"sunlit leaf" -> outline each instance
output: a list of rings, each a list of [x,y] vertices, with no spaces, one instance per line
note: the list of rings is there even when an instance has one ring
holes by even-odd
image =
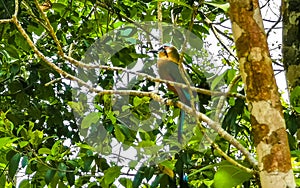
[[[81,128],[85,129],[90,127],[92,124],[96,124],[99,120],[99,113],[97,112],[91,112],[93,113],[89,113],[87,116],[86,115],[83,119],[81,123]]]
[[[239,185],[245,181],[249,180],[252,176],[252,175],[237,167],[227,162],[222,162],[224,163],[220,164],[219,168],[214,177],[214,184],[216,188],[231,188],[236,186]]]
[[[213,2],[204,2],[204,3],[215,7],[218,8],[222,9],[224,12],[228,12],[230,5],[229,7],[229,3],[225,3]]]
[[[121,170],[120,172],[121,168],[117,166],[113,167],[112,167],[108,169],[104,172],[104,180],[106,185],[108,185],[114,182],[117,177],[119,177],[119,176],[121,172]]]

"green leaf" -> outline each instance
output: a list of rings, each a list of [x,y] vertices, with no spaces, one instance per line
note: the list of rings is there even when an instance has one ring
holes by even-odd
[[[72,172],[67,172],[66,175],[68,182],[71,186],[75,184],[75,174]]]
[[[158,0],[161,2],[169,2],[179,5],[186,7],[192,10],[194,9],[189,5],[180,0],[166,0],[162,1],[164,0]]]
[[[22,148],[28,145],[30,143],[27,141],[23,141],[19,142],[20,149],[21,148]]]
[[[59,163],[58,168],[59,172],[58,170],[58,177],[62,179],[66,176],[66,174],[67,166],[63,163]]]
[[[150,187],[150,188],[154,188],[158,187],[159,184],[161,179],[164,175],[165,174],[160,174],[156,176]]]
[[[218,8],[222,9],[224,12],[228,12],[230,6],[229,3],[225,3],[215,2],[204,2],[204,3],[215,7]]]
[[[226,162],[221,163],[220,167],[219,168],[214,177],[214,184],[215,188],[231,188],[241,184],[246,181],[250,179],[252,176],[252,175],[231,164],[230,163],[225,161]]]
[[[21,157],[21,154],[20,153],[16,153],[11,159],[9,165],[9,177],[12,178],[14,177],[18,168]]]
[[[45,154],[51,154],[51,150],[48,148],[41,148],[38,150],[38,154],[42,154],[40,155]]]
[[[128,188],[132,188],[132,181],[130,179],[126,178],[120,178],[119,181],[124,187]]]
[[[294,107],[294,110],[298,113],[300,113],[300,107]]]
[[[115,135],[118,141],[120,142],[124,142],[125,138],[125,136],[120,129],[119,126],[115,126],[114,133],[115,131]]]
[[[146,147],[150,147],[155,145],[155,143],[156,142],[152,141],[146,140],[148,141],[141,141],[138,143],[138,147],[142,147],[140,148]]]
[[[230,83],[232,80],[236,75],[236,73],[237,71],[233,69],[229,69],[227,72],[226,77],[227,75],[227,84],[231,84]]]
[[[140,105],[143,101],[143,99],[139,97],[135,96],[137,97],[134,97],[133,104],[135,107]]]
[[[137,160],[131,160],[129,163],[130,170],[131,169],[133,169],[137,166],[138,162]]]
[[[68,104],[74,111],[80,115],[83,115],[83,112],[84,108],[82,102],[79,102],[69,101]]]
[[[5,187],[6,181],[6,177],[5,173],[2,173],[0,177],[0,187],[3,188]]]
[[[146,166],[141,166],[143,167],[140,167],[134,178],[133,183],[133,188],[138,188],[142,181],[144,177],[144,172],[146,167],[147,168]]]
[[[52,180],[56,172],[55,170],[49,169],[46,171],[45,178],[46,185],[47,184],[49,184]]]
[[[52,156],[56,156],[60,154],[61,150],[62,145],[61,147],[61,141],[59,140],[57,141],[53,144],[53,145],[51,149],[51,154]]]
[[[291,103],[294,109],[297,113],[300,113],[300,86],[298,86],[294,88],[291,92],[290,97]]]
[[[53,6],[51,7],[57,11],[61,11],[65,9],[66,7],[66,5],[61,3],[53,3],[52,5]]]
[[[108,111],[106,114],[107,116],[112,122],[114,125],[116,123],[117,119],[115,116],[114,112],[112,111]]]
[[[26,188],[31,187],[31,185],[29,179],[25,179],[21,181],[18,188]]]
[[[28,165],[28,158],[29,157],[25,156],[23,158],[22,156],[22,161],[21,162],[22,168],[23,168]]]
[[[21,48],[25,51],[27,51],[31,48],[30,47],[29,45],[21,34],[17,34],[15,38],[15,42],[17,46]]]
[[[94,159],[93,157],[86,157],[82,160],[84,160],[84,165],[83,170],[84,172],[88,172],[91,168],[91,165]]]
[[[148,182],[151,178],[152,178],[154,173],[156,169],[152,166],[148,167],[145,171],[145,177]]]
[[[43,139],[42,141],[43,135],[43,131],[36,130],[33,132],[28,132],[28,135],[30,138],[29,142],[34,146],[37,146],[42,143]]]
[[[58,12],[60,13],[58,14],[61,14],[65,11],[66,7],[66,5],[61,3],[53,3],[52,5],[52,9]]]
[[[121,171],[121,167],[115,166],[113,167],[112,167],[108,169],[104,172],[104,181],[106,185],[108,185],[114,182],[116,178],[118,178],[121,172],[120,169]]]
[[[227,73],[227,71],[226,71],[220,75],[217,76],[212,82],[211,86],[211,90],[215,90],[217,85],[221,83],[220,82],[224,79],[224,77]]]
[[[81,128],[85,129],[90,127],[92,124],[96,124],[98,122],[99,118],[99,113],[97,112],[91,112],[93,113],[89,113],[87,116],[86,115],[82,121],[81,126]]]
[[[172,161],[166,160],[160,163],[159,164],[169,169],[173,170],[174,168],[174,163],[170,162]]]
[[[97,165],[101,170],[102,171],[104,171],[108,169],[109,167],[110,169],[110,167],[107,162],[106,159],[102,158],[98,159],[100,158],[96,159],[95,161]]]
[[[12,139],[11,137],[2,137],[4,138],[0,138],[0,148],[1,148],[6,145],[9,144],[13,143],[15,141],[19,139],[17,138]]]

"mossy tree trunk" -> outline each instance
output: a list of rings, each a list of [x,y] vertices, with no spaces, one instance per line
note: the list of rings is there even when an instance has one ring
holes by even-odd
[[[283,0],[282,4],[283,18],[283,46],[282,50],[283,54],[283,62],[286,73],[288,83],[288,87],[290,94],[290,102],[295,111],[300,112],[300,104],[299,100],[300,94],[300,40],[300,0]]]
[[[259,165],[259,173],[261,184],[263,188],[278,188],[295,187],[295,183],[290,158],[290,153],[281,103],[272,67],[272,62],[270,56],[261,16],[258,0],[248,0],[244,1],[236,0],[230,0],[230,18],[232,23],[232,27],[242,78],[245,85],[246,97],[248,104],[249,111],[251,112],[251,122],[255,146],[256,146]]]

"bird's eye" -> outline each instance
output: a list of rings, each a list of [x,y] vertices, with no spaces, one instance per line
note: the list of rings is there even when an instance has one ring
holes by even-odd
[[[166,56],[167,58],[168,56],[168,54],[166,50],[164,48],[164,52]]]
[[[158,50],[159,52],[163,52],[166,57],[168,57],[167,49],[166,51],[167,46],[161,46]]]

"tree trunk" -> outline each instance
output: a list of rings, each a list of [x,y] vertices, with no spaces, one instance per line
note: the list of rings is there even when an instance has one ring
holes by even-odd
[[[290,159],[290,153],[281,103],[272,67],[272,62],[270,57],[265,33],[262,22],[258,0],[230,0],[230,16],[235,43],[240,66],[240,71],[245,86],[246,98],[248,103],[248,107],[251,114],[251,122],[253,133],[254,141],[257,151],[259,165],[258,165],[261,184],[263,188],[277,188],[296,187]]]
[[[283,62],[286,73],[288,83],[288,87],[290,94],[296,86],[300,86],[300,27],[300,0],[283,0],[282,4],[283,14],[283,46],[282,50],[283,54]],[[293,101],[293,99],[290,100],[292,106],[298,106],[297,101]]]

